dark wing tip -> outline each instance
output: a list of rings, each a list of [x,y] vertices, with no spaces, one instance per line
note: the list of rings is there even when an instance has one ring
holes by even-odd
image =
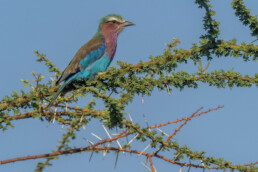
[[[56,86],[60,84],[60,78],[56,81],[55,86]]]

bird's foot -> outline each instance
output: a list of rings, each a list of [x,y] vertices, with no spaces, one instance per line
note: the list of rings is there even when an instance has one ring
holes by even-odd
[[[99,72],[98,75],[102,75],[106,73],[104,72]]]

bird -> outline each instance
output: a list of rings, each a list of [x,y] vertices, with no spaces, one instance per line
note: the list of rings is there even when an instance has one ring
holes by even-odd
[[[124,29],[126,27],[136,25],[133,23],[125,20],[121,15],[115,14],[110,14],[101,18],[99,24],[97,31],[93,37],[77,51],[73,58],[65,69],[62,73],[58,80],[56,81],[56,85],[59,85],[62,81],[63,83],[55,95],[51,100],[47,107],[48,109],[52,105],[59,95],[61,94],[65,87],[71,84],[76,81],[78,81],[90,79],[94,79],[98,73],[102,73],[106,71],[113,59],[116,51],[117,45],[117,39],[119,35]]]

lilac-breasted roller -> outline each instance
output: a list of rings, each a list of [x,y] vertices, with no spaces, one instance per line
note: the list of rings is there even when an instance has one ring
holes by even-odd
[[[92,39],[80,48],[75,55],[58,80],[57,79],[56,85],[61,84],[59,83],[64,82],[54,97],[50,102],[47,108],[51,106],[52,104],[67,85],[71,84],[74,81],[78,81],[82,80],[95,78],[97,73],[106,71],[107,67],[109,66],[112,61],[116,51],[117,43],[117,39],[120,32],[127,26],[135,25],[133,23],[125,20],[119,15],[115,14],[111,14],[101,18],[97,32],[92,38]]]

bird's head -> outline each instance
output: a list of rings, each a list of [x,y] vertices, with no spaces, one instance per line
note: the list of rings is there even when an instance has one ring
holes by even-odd
[[[99,26],[98,31],[104,33],[104,32],[109,33],[114,33],[118,35],[121,31],[122,32],[125,27],[135,25],[134,23],[127,21],[124,20],[120,15],[114,14],[110,14],[100,19],[100,23]]]

